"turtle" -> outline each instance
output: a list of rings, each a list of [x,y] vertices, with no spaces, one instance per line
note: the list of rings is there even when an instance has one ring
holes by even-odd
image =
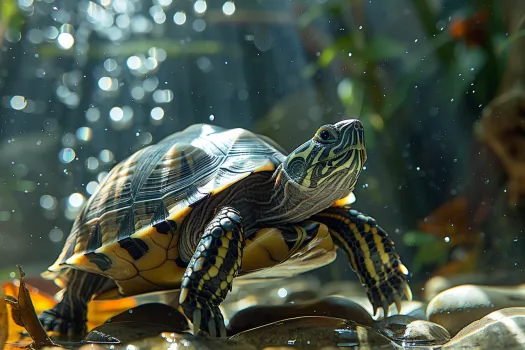
[[[298,274],[329,263],[335,259],[337,247],[345,251],[376,313],[381,307],[387,316],[390,305],[395,304],[399,310],[402,297],[412,298],[408,280],[409,274],[386,231],[371,217],[352,207],[354,189],[367,157],[363,123],[356,118],[321,126],[312,137],[288,154],[272,138],[241,128],[230,129],[208,124],[194,124],[138,151],[113,167],[81,209],[57,259],[42,275],[62,288],[62,299],[53,307],[38,316],[46,330],[68,335],[85,334],[89,301],[113,290],[121,297],[168,290],[180,290],[179,308],[192,323],[194,332],[204,331],[213,337],[226,337],[224,319],[219,307],[237,280],[260,278],[281,278]]]

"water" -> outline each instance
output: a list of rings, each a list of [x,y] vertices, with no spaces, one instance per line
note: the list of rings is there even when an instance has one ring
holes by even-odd
[[[522,128],[523,102],[523,5],[493,1],[391,2],[384,0],[345,2],[333,0],[201,1],[143,0],[123,1],[7,0],[2,3],[0,30],[0,280],[7,283],[15,277],[16,264],[25,265],[30,282],[45,289],[40,273],[53,263],[62,250],[74,222],[91,196],[99,193],[112,168],[131,154],[197,122],[227,128],[243,128],[273,138],[282,148],[283,157],[314,136],[321,126],[356,117],[363,123],[368,157],[353,191],[356,209],[375,219],[395,244],[395,249],[410,272],[408,281],[420,311],[411,316],[441,325],[454,337],[461,329],[502,308],[521,306],[523,275],[523,154],[525,147]],[[354,247],[354,267],[361,275],[378,273],[391,257],[382,254],[385,243],[377,235],[375,241],[367,223],[361,243],[346,245],[335,239],[340,248],[337,260],[321,268],[309,265],[311,256],[297,258],[283,268],[260,272],[270,275],[294,268],[307,272],[321,283],[349,282],[358,287],[344,298],[358,301],[369,314],[374,311],[344,253]],[[251,291],[236,296],[234,310],[269,302]],[[284,280],[270,293],[288,296],[291,282]],[[461,285],[478,284],[480,294],[462,294]],[[320,202],[338,189],[331,187],[309,200]],[[320,297],[323,287],[307,288],[308,300]],[[281,240],[271,241],[269,252],[283,253]],[[306,162],[294,168],[292,175],[303,179]],[[520,328],[520,312],[507,317]],[[249,167],[253,158],[239,160],[239,166]],[[127,171],[119,175],[119,184],[126,184]],[[489,309],[471,306],[474,299]],[[324,251],[314,258],[328,261]],[[265,254],[255,261],[265,265]]]

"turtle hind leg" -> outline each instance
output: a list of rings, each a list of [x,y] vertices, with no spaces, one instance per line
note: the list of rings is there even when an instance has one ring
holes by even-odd
[[[399,313],[401,309],[401,300],[404,295],[411,301],[412,294],[407,281],[408,269],[404,266],[394,248],[394,244],[386,232],[376,223],[375,219],[347,206],[329,208],[313,217],[314,219],[324,223],[329,227],[333,239],[340,248],[344,249],[348,256],[352,267],[364,288],[376,314],[379,308],[383,309],[385,318],[389,313],[390,304],[395,304]]]
[[[179,302],[185,314],[192,321],[195,335],[199,329],[206,331],[213,337],[217,336],[226,337],[226,332],[223,318],[219,306],[231,289],[234,277],[240,272],[244,246],[243,231],[240,213],[231,207],[225,207],[218,211],[206,228],[188,265],[181,283],[181,290]]]
[[[87,329],[86,323],[87,321],[87,306],[93,295],[102,289],[108,281],[107,277],[75,269],[71,269],[67,285],[61,301],[55,305],[52,309],[44,311],[38,318],[46,330],[55,332],[62,336],[66,335],[70,337],[80,336],[86,333]]]

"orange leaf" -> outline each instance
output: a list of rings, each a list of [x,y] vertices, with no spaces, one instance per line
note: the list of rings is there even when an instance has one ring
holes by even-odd
[[[3,347],[7,339],[8,333],[8,313],[5,300],[4,299],[4,294],[0,288],[0,349],[3,349]]]

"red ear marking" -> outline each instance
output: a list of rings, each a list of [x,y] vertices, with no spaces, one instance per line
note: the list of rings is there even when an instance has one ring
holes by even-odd
[[[282,173],[280,171],[277,177],[275,182],[274,187],[275,188],[279,185],[281,178]]]

